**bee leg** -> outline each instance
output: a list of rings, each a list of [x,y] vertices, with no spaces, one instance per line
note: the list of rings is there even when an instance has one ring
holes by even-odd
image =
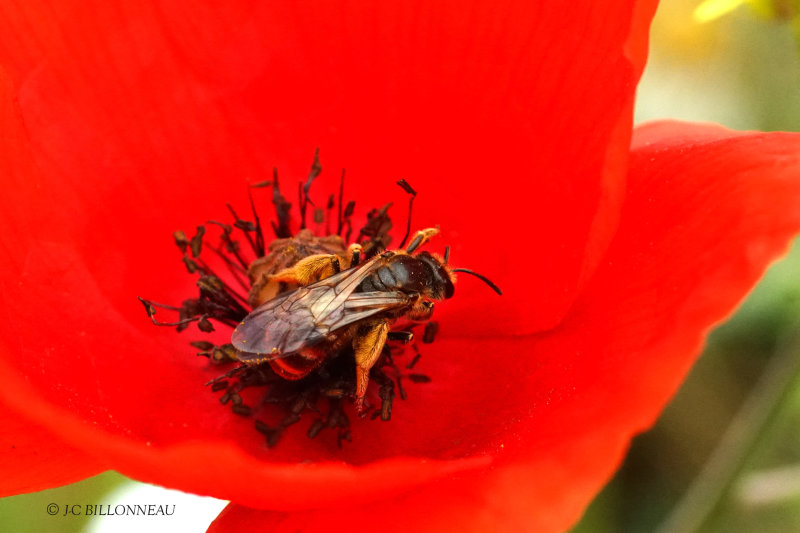
[[[359,327],[358,331],[353,340],[356,365],[356,389],[355,402],[357,414],[362,418],[366,417],[365,402],[370,370],[379,358],[388,335],[389,327],[389,321],[385,319],[377,319],[368,321]]]
[[[434,302],[430,301],[431,300],[419,299],[414,305],[411,310],[407,313],[406,318],[415,321],[428,321],[432,316],[434,308]]]
[[[270,282],[278,282],[293,283],[301,286],[305,286],[338,273],[341,269],[340,264],[339,257],[332,254],[320,254],[306,257],[301,260],[292,267],[283,270],[269,277]]]
[[[361,257],[362,253],[362,246],[357,243],[352,243],[348,248],[348,254],[350,257],[349,267],[351,268],[357,266],[360,262]]]
[[[434,236],[439,233],[439,227],[435,228],[429,228],[418,231],[414,236],[405,251],[410,254],[418,248],[424,244]]]

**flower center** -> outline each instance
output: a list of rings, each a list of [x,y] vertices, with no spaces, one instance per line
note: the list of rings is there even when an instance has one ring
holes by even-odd
[[[255,419],[255,428],[265,436],[268,447],[275,446],[286,429],[310,415],[307,437],[316,438],[324,429],[334,430],[339,447],[353,438],[347,405],[352,400],[360,417],[390,421],[395,396],[407,399],[403,382],[427,383],[430,377],[411,372],[421,357],[412,333],[419,325],[404,319],[430,315],[434,305],[426,294],[405,289],[406,275],[417,285],[414,257],[403,252],[384,253],[391,240],[389,204],[371,210],[352,242],[354,201],[343,201],[344,172],[337,201],[332,194],[323,208],[315,206],[309,196],[311,185],[322,169],[316,152],[308,179],[299,188],[299,229],[292,233],[292,206],[281,193],[276,170],[271,181],[254,184],[250,188],[270,187],[277,221],[270,223],[276,238],[267,245],[251,190],[249,196],[253,220],[242,219],[228,203],[233,223],[208,221],[220,231],[217,245],[208,243],[205,226],[200,224],[191,239],[181,230],[172,234],[189,274],[197,275],[198,296],[184,301],[181,306],[169,306],[140,298],[154,324],[184,330],[194,322],[201,333],[212,334],[215,322],[234,329],[233,342],[218,345],[206,339],[189,343],[213,364],[232,367],[206,384],[234,414]],[[157,308],[178,312],[178,321],[161,323],[154,317]],[[427,322],[422,342],[432,342],[438,327],[435,322]],[[417,246],[439,231],[431,228],[417,233]],[[412,348],[414,355],[404,366],[395,361]],[[313,206],[312,229],[305,222],[309,206]],[[404,181],[401,185],[411,195],[408,217],[415,193]]]

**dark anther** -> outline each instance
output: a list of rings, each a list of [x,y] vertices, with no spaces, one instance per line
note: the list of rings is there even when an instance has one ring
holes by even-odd
[[[301,415],[294,413],[288,413],[282,420],[280,424],[281,428],[285,428],[298,422],[301,420]]]
[[[213,392],[217,392],[227,388],[228,386],[228,381],[224,380],[216,382],[211,386],[211,391]]]
[[[251,248],[255,254],[258,254],[259,250],[258,246],[252,237],[250,233],[256,230],[256,226],[251,222],[239,218],[231,204],[226,204],[226,206],[231,213],[235,221],[233,226],[242,231],[249,243]]]
[[[200,350],[207,351],[208,351],[214,348],[214,344],[210,342],[206,341],[191,341],[190,345]]]
[[[432,381],[430,377],[423,374],[413,373],[408,375],[409,380],[415,383],[428,383]]]
[[[347,224],[347,233],[344,238],[345,242],[350,242],[350,232],[354,229],[350,221],[350,217],[353,216],[353,213],[356,209],[356,204],[355,200],[350,200],[347,204],[344,209],[344,215],[342,215],[344,218],[344,224]],[[341,236],[341,231],[339,233]]]
[[[242,404],[235,405],[235,403],[232,407],[232,413],[245,417],[249,417],[252,413],[252,407]]]
[[[319,148],[316,148],[310,172],[306,182],[299,191],[300,210],[301,222],[301,230],[306,227],[305,217],[308,204],[314,205],[313,204],[310,199],[309,194],[310,188],[313,181],[321,173],[322,169],[319,159]]]
[[[178,246],[182,253],[186,252],[189,242],[186,237],[185,233],[179,230],[174,232],[173,233],[173,237],[176,245]]]
[[[280,438],[281,432],[279,429],[274,429],[261,420],[256,420],[254,425],[256,430],[260,433],[266,437],[266,443],[269,448],[271,448],[275,446]]]
[[[205,233],[205,228],[203,225],[199,225],[195,234],[192,238],[189,243],[189,248],[191,251],[193,257],[197,257],[200,255],[202,248],[202,243],[203,237]]]
[[[392,204],[390,202],[379,209],[372,209],[367,215],[367,222],[360,231],[356,241],[363,244],[365,258],[370,258],[388,247],[392,239],[388,234],[392,227],[391,219],[388,215],[388,211]],[[367,241],[363,241],[366,236]]]
[[[276,446],[280,438],[281,434],[282,434],[280,430],[274,429],[269,432],[266,436],[266,443],[268,448],[272,448]]]
[[[342,445],[343,441],[352,442],[352,433],[348,430],[340,430],[337,436],[337,445],[340,450],[343,446]]]
[[[155,325],[162,326],[177,326],[179,330],[184,329],[189,324],[193,322],[205,319],[205,316],[193,316],[188,318],[184,318],[175,322],[161,322],[155,319],[156,307],[174,311],[182,311],[182,309],[162,304],[155,303],[144,299],[140,297],[137,297],[144,306],[148,316]]]
[[[405,181],[407,180],[402,179],[396,183],[406,192],[410,195],[407,222],[407,227],[406,232],[399,246],[400,250],[403,248],[410,234],[411,226],[411,216],[412,212],[413,202],[416,197],[416,191]]]
[[[402,401],[407,399],[407,394],[403,386],[402,381],[402,377],[399,375],[396,376],[396,381],[399,395]]]
[[[187,269],[187,270],[190,274],[194,274],[199,268],[198,264],[193,260],[187,256],[185,254],[182,259]]]
[[[321,431],[325,425],[324,421],[320,418],[316,418],[309,428],[307,434],[308,438],[314,439]]]
[[[290,220],[290,212],[291,204],[282,195],[280,191],[277,168],[273,169],[273,197],[272,201],[274,205],[278,223],[272,222],[272,226],[277,238],[288,238],[292,236],[289,226]]]
[[[418,352],[406,366],[407,369],[413,369],[414,367],[420,359],[422,355]]]
[[[393,396],[389,395],[386,399],[382,399],[381,406],[381,421],[389,421],[391,418],[392,407],[393,401]]]
[[[268,435],[272,430],[266,423],[261,420],[256,420],[255,423],[255,429],[261,433],[265,435]]]
[[[424,331],[422,342],[426,344],[429,344],[434,342],[437,333],[439,329],[439,322],[431,321],[426,324]]]
[[[390,331],[388,334],[388,340],[396,341],[400,341],[404,343],[408,343],[412,341],[414,336],[413,332],[407,331]]]
[[[199,320],[197,325],[200,330],[207,333],[210,332],[214,331],[214,328],[212,323],[205,317],[203,317]]]
[[[329,197],[324,214],[325,218],[325,235],[332,235],[331,223],[332,218],[332,212],[336,204],[335,199],[335,195],[331,194]]]
[[[306,408],[307,399],[305,396],[301,396],[294,402],[290,409],[292,414],[299,414]]]
[[[255,231],[255,225],[253,222],[245,220],[236,220],[234,224],[236,228],[246,232],[250,232]]]
[[[156,311],[152,304],[147,300],[144,299],[140,297],[137,297],[139,300],[144,306],[148,317],[153,317],[154,314],[155,316]]]

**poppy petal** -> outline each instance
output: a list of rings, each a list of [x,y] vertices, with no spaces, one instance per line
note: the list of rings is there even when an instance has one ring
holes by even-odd
[[[54,437],[50,431],[31,423],[29,419],[19,417],[13,410],[3,409],[0,412],[0,427],[4,428],[0,436],[0,471],[4,472],[0,480],[0,497],[38,491],[75,482],[108,469],[100,461]]]
[[[493,466],[454,475],[388,501],[298,513],[259,511],[231,503],[208,530],[215,533],[237,530],[243,525],[269,524],[272,531],[343,531],[354,523],[372,523],[386,531],[438,531],[447,529],[479,532],[494,530],[561,531],[571,526],[617,465],[633,435],[651,425],[694,361],[709,328],[727,316],[762,274],[767,265],[786,251],[790,241],[800,228],[800,214],[795,207],[800,199],[800,135],[735,132],[716,126],[664,122],[644,126],[636,131],[628,191],[619,229],[607,255],[567,319],[556,330],[530,339],[530,349],[517,355],[531,360],[525,373],[516,365],[509,374],[510,388],[533,391],[526,415],[505,416],[509,427],[502,449],[495,448]],[[483,412],[488,421],[495,412],[488,408]]]
[[[327,168],[348,168],[348,190],[365,209],[402,196],[392,182],[404,176],[421,192],[414,225],[440,225],[458,263],[491,274],[498,284],[511,288],[517,278],[511,268],[520,248],[547,249],[547,256],[526,265],[531,280],[507,292],[508,310],[533,300],[539,303],[526,313],[502,312],[502,331],[524,333],[554,326],[563,316],[613,235],[622,195],[635,85],[644,63],[647,25],[656,2],[571,3],[570,16],[551,3],[394,4],[356,4],[279,2],[255,3],[240,1],[204,7],[182,2],[61,3],[57,6],[35,2],[0,8],[0,62],[9,74],[33,159],[40,169],[39,194],[25,199],[28,215],[51,211],[48,220],[35,220],[39,234],[64,235],[76,242],[103,290],[117,309],[124,309],[132,287],[142,286],[156,256],[168,253],[152,243],[152,237],[218,212],[220,199],[233,197],[230,179],[269,177],[272,166],[303,176],[314,147],[321,146]],[[165,292],[176,283],[174,275],[148,283]],[[485,332],[497,332],[501,327],[489,322],[477,326]]]
[[[120,471],[212,494],[219,485],[201,467],[212,453],[198,453],[196,461],[166,461],[154,451],[197,439],[208,442],[238,443],[235,464],[249,467],[266,452],[199,386],[215,371],[188,357],[184,340],[148,325],[135,294],[178,300],[193,289],[178,268],[161,270],[176,254],[166,233],[210,217],[231,194],[231,179],[268,176],[273,165],[302,176],[314,146],[322,146],[333,168],[348,166],[348,190],[367,208],[392,198],[394,177],[408,176],[425,195],[417,203],[415,225],[442,225],[460,263],[488,273],[486,265],[501,265],[493,279],[511,289],[496,321],[458,320],[471,335],[523,332],[549,327],[559,320],[613,232],[619,204],[634,86],[644,62],[647,24],[655,2],[598,5],[587,1],[567,15],[551,3],[498,5],[359,4],[357,14],[336,4],[228,2],[215,8],[171,2],[24,4],[0,6],[0,110],[11,134],[0,156],[6,188],[0,200],[3,234],[0,304],[10,319],[0,324],[1,393],[11,407],[46,425],[72,445],[118,461]],[[535,282],[515,286],[520,229],[531,226],[523,240],[548,250],[548,259],[526,268]],[[416,458],[411,483],[453,471],[454,465],[422,467]],[[395,448],[376,448],[350,462],[363,463],[394,457]],[[272,460],[293,462],[309,454],[301,447],[269,456]],[[376,432],[375,441],[402,442],[385,428]],[[341,457],[336,450],[311,451],[317,459]],[[520,153],[530,160],[520,175]],[[174,466],[167,479],[161,478],[168,463]],[[496,185],[494,176],[510,176]]]

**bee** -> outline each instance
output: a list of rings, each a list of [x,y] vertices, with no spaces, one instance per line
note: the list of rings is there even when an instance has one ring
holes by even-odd
[[[274,275],[272,280],[300,285],[296,290],[280,294],[255,308],[235,329],[232,335],[232,344],[238,350],[237,359],[248,365],[268,363],[278,375],[288,380],[298,380],[317,369],[327,360],[338,355],[350,344],[354,352],[356,377],[355,400],[356,412],[362,417],[366,416],[365,398],[371,369],[379,359],[393,323],[401,318],[416,322],[427,322],[432,316],[435,302],[451,298],[454,293],[455,272],[464,272],[478,277],[499,294],[501,290],[485,277],[467,269],[456,269],[448,266],[449,247],[443,259],[425,251],[413,253],[440,231],[436,227],[418,231],[407,248],[379,253],[361,263],[360,248],[352,245],[348,251],[349,267],[341,270],[341,257],[335,254],[307,256],[292,267]]]

